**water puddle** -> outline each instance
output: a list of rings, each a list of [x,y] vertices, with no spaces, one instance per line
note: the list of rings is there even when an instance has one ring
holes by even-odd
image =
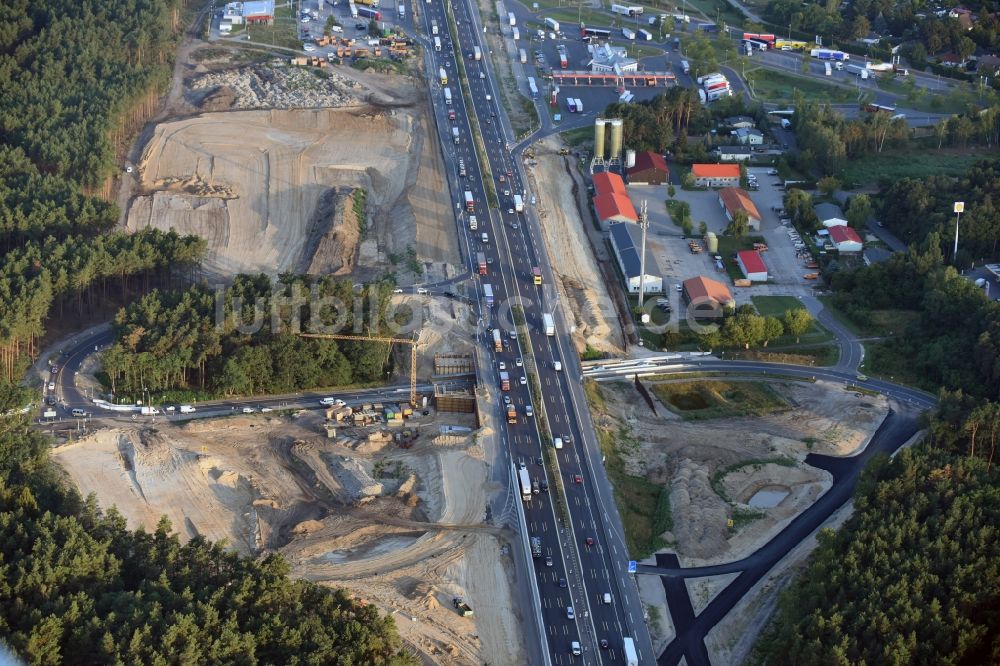
[[[772,508],[778,505],[783,499],[789,495],[790,491],[782,487],[776,486],[768,486],[756,492],[748,501],[749,506],[757,508]]]

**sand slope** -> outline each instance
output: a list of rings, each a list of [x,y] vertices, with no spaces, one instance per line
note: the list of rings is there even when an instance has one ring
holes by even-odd
[[[388,113],[350,109],[307,109],[233,112],[203,115],[159,125],[145,150],[140,165],[142,194],[135,199],[128,214],[128,228],[136,229],[148,226],[197,234],[209,240],[206,270],[226,276],[241,271],[275,274],[299,266],[312,219],[322,197],[334,187],[365,187],[371,206],[390,206],[402,193],[410,160],[413,120],[407,112],[398,110]],[[330,251],[340,257],[346,250],[334,242]],[[347,255],[354,255],[354,248],[346,248]]]

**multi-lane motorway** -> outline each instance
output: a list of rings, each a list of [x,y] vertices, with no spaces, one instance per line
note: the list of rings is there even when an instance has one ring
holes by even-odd
[[[460,190],[472,192],[475,204],[460,215],[471,260],[480,252],[488,258],[487,276],[477,276],[483,324],[477,334],[491,350],[492,369],[483,373],[483,380],[497,387],[501,362],[512,375],[511,391],[505,393],[517,410],[516,424],[508,424],[499,399],[495,416],[507,426],[502,434],[515,465],[523,463],[534,480],[547,480],[549,488],[523,503],[526,538],[539,537],[543,556],[532,559],[539,609],[527,609],[526,616],[538,615],[547,663],[624,663],[623,637],[634,638],[641,663],[652,663],[653,656],[635,584],[626,573],[628,556],[607,479],[599,465],[599,456],[580,388],[580,367],[570,349],[554,296],[549,297],[552,275],[516,153],[509,151],[510,131],[497,97],[498,90],[481,37],[482,28],[465,3],[452,3],[449,13],[441,0],[422,5],[428,35],[433,21],[438,24],[443,50],[433,53],[434,72],[444,66],[449,83],[433,82],[430,89],[438,123],[449,124],[448,109],[454,110],[459,142],[442,140],[446,161],[457,172],[460,160],[466,171],[457,183]],[[544,456],[539,428],[543,414],[554,436],[563,438],[564,448],[555,452],[556,467],[537,464]],[[555,311],[558,335],[546,336],[542,324],[543,313]],[[460,58],[463,62],[472,106],[467,108],[458,76]],[[481,134],[486,159],[480,163],[472,132],[474,123]],[[525,326],[514,336],[512,307],[523,310]],[[492,327],[503,330],[503,351],[493,352]],[[500,208],[490,208],[485,181],[492,183]],[[524,195],[528,214],[515,211],[514,194]],[[537,379],[540,396],[519,378],[533,374]],[[493,306],[487,306],[484,286],[489,284],[493,293]],[[537,287],[531,270],[541,269],[543,285]],[[452,105],[444,103],[443,87],[451,88]],[[471,56],[477,46],[486,54],[479,62]],[[572,642],[581,643],[582,655],[571,654]],[[476,215],[477,229],[469,229],[468,216]],[[558,507],[560,495],[565,498],[565,516]],[[450,26],[454,26],[459,43],[453,43]],[[466,207],[461,194],[456,207]],[[536,416],[526,416],[530,404]],[[611,603],[604,603],[604,594],[610,594]],[[450,128],[440,136],[454,136]]]

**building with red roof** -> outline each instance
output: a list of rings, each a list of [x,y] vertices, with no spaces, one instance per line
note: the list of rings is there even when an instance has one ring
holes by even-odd
[[[644,151],[636,155],[634,166],[628,170],[629,181],[633,184],[646,184],[659,185],[669,181],[669,169],[664,158],[661,154],[651,151]]]
[[[720,204],[725,211],[727,219],[732,221],[736,212],[741,210],[746,213],[750,229],[754,231],[759,231],[761,222],[761,215],[747,192],[741,188],[735,187],[725,187],[719,190],[719,200]]]
[[[745,250],[737,252],[737,263],[746,278],[753,282],[766,282],[768,278],[768,272],[767,267],[759,251],[753,250]]]
[[[692,175],[694,176],[696,185],[706,187],[715,187],[738,186],[740,179],[740,168],[738,164],[693,164],[691,168]]]
[[[842,253],[857,253],[862,251],[863,247],[863,241],[856,231],[852,227],[846,226],[834,226],[829,228],[829,235],[837,250]]]
[[[684,280],[682,287],[684,297],[691,307],[691,316],[696,317],[721,317],[723,309],[732,309],[735,305],[735,300],[727,287],[723,283],[701,276]]]
[[[602,226],[606,228],[609,224],[625,222],[637,223],[638,215],[628,195],[616,193],[595,195],[593,202],[599,220]]]
[[[608,172],[602,172],[593,175],[593,180],[595,195],[613,194],[611,193],[626,195],[626,190],[625,183],[620,175]]]

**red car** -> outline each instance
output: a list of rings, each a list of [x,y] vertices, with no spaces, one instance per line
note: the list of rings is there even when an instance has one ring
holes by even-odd
[[[591,537],[587,537],[585,540],[585,544],[588,546],[593,546],[594,544],[594,539]]]
[[[575,483],[580,484],[584,483],[581,475],[574,475],[574,479]]]

